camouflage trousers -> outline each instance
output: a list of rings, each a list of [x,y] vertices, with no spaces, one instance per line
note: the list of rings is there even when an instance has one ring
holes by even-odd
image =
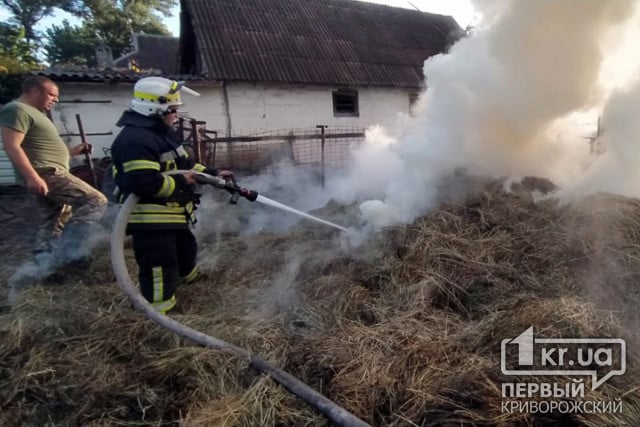
[[[100,220],[107,207],[107,199],[103,194],[84,181],[64,169],[50,167],[52,168],[40,168],[36,170],[42,179],[47,183],[48,191],[47,196],[37,195],[31,195],[34,202],[36,214],[40,220],[34,248],[34,252],[51,252],[56,242],[62,235],[65,226],[76,224],[87,226],[95,223]]]

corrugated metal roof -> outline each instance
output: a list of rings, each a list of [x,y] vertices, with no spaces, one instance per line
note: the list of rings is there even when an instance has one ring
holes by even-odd
[[[262,81],[297,83],[419,87],[423,81],[422,71],[424,60],[436,53],[443,52],[463,32],[452,17],[351,0],[182,0],[183,22],[190,24],[183,27],[182,44],[194,41],[203,66],[201,72],[206,71],[210,77],[220,80]],[[193,69],[194,64],[182,63],[182,70]]]
[[[91,68],[65,69],[50,68],[48,69],[32,71],[28,74],[45,76],[55,81],[62,82],[108,82],[112,83],[127,82],[135,82],[143,77],[154,76],[160,76],[180,81],[213,81],[208,76],[200,75],[168,74],[157,71],[134,72],[133,70],[104,68],[105,69]]]

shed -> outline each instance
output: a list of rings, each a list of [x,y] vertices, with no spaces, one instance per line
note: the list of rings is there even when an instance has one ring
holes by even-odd
[[[11,162],[7,156],[1,145],[0,146],[0,186],[14,185],[18,183],[19,177],[14,168]]]
[[[425,86],[424,61],[434,55],[443,53],[465,33],[452,17],[395,7],[350,0],[181,0],[180,73],[203,75],[222,83],[220,93],[216,100],[217,110],[210,113],[216,128],[227,136],[240,129],[257,128],[266,130],[273,129],[312,126],[319,123],[365,127],[375,124],[389,125],[398,113],[410,113],[412,104]]]
[[[101,134],[90,139],[101,150],[109,146],[118,129],[114,126],[121,112],[129,107],[133,85],[138,79],[152,74],[183,80],[200,93],[200,97],[183,96],[184,115],[205,122],[207,129],[218,132],[221,137],[314,127],[318,125],[360,129],[375,125],[393,125],[399,115],[411,115],[412,105],[429,80],[423,74],[423,62],[433,55],[442,54],[464,33],[452,17],[352,0],[181,0],[181,31],[178,51],[167,50],[161,51],[170,65],[175,58],[180,74],[148,67],[159,67],[160,61],[140,63],[142,70],[129,68],[129,60],[156,57],[164,36],[134,35],[134,52],[116,61],[128,66],[114,69],[40,70],[35,73],[48,76],[61,85],[61,102],[53,111],[54,120],[64,135],[77,132],[74,115],[82,114],[86,131]]]

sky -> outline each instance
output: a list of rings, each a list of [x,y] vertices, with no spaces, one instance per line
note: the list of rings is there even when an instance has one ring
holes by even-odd
[[[386,5],[411,9],[416,9],[426,12],[434,13],[452,16],[462,28],[477,23],[478,17],[476,12],[470,0],[388,0],[384,1],[378,0],[373,0],[369,3],[387,4]]]

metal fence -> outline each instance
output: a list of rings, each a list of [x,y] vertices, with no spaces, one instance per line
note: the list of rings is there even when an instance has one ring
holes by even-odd
[[[218,168],[224,168],[254,174],[264,173],[275,164],[284,165],[317,167],[323,175],[326,167],[344,167],[349,165],[351,149],[364,141],[364,128],[356,127],[332,127],[321,125],[311,128],[286,129],[239,136],[220,136],[217,131],[207,130],[205,122],[191,121],[189,125],[182,123],[185,138],[193,147],[195,156],[201,163]]]

